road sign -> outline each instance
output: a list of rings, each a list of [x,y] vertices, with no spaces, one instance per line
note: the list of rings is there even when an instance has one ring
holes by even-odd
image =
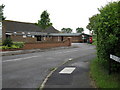
[[[110,58],[120,63],[120,58],[114,55],[110,54]]]

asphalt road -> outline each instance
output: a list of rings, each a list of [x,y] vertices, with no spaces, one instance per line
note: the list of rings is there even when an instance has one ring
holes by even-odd
[[[64,62],[69,60],[70,59],[79,58],[85,56],[83,57],[90,55],[95,54],[95,46],[84,44],[79,43],[81,44],[76,43],[78,44],[72,44],[72,46],[71,48],[61,49],[52,50],[48,50],[44,52],[40,52],[34,53],[25,54],[9,56],[3,56],[2,59],[2,73],[3,83],[2,81],[3,88],[38,88],[41,84],[45,78],[50,72],[53,68],[57,67],[63,63]]]

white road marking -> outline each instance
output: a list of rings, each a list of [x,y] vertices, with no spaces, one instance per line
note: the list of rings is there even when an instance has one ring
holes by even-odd
[[[38,56],[34,56],[22,58],[13,59],[9,60],[1,61],[3,62],[7,62],[14,61],[18,61],[28,59],[35,57],[40,57],[40,55]]]
[[[74,58],[70,58],[68,60],[70,61]]]
[[[14,61],[18,61],[28,59],[35,57],[40,57],[40,55],[38,56],[34,56],[22,58],[13,59],[1,61],[3,62],[7,62]],[[79,51],[77,50],[71,50],[69,51],[63,52],[59,52],[55,53],[58,54],[62,53],[62,54],[70,52]]]
[[[61,54],[62,52],[62,54],[72,52],[79,51],[77,50],[69,50],[71,51],[59,52],[55,53],[57,54]]]
[[[62,74],[71,74],[75,69],[75,67],[66,67],[58,73]]]

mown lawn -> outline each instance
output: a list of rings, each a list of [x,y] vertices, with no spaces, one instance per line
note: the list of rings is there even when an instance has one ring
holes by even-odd
[[[94,60],[93,59],[91,63],[90,74],[92,78],[94,82],[95,80],[95,84],[97,88],[120,88],[120,73],[118,74],[119,73],[115,73],[117,74],[113,73],[110,75],[108,75],[108,70],[107,70],[100,65],[98,60],[96,57]]]

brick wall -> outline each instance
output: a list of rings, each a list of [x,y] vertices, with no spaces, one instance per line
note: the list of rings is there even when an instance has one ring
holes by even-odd
[[[72,38],[72,42],[77,43],[79,43],[83,41],[82,38],[81,34],[80,36],[73,36]]]
[[[68,39],[64,41],[57,42],[53,41],[55,42],[43,42],[29,43],[25,43],[25,45],[23,49],[33,49],[46,48],[58,47],[67,46],[71,46],[71,38],[68,38]]]
[[[80,36],[65,36],[64,35],[63,40],[65,40],[70,37],[71,38],[73,43],[79,43],[83,41],[82,38],[81,34]],[[53,42],[54,41],[58,41],[58,37],[61,42],[62,38],[61,36],[57,37],[58,36],[54,37],[56,36],[52,37]]]
[[[13,41],[24,42],[36,42],[38,40],[35,38],[29,37],[23,38],[23,36],[21,35],[12,35],[11,38]]]

